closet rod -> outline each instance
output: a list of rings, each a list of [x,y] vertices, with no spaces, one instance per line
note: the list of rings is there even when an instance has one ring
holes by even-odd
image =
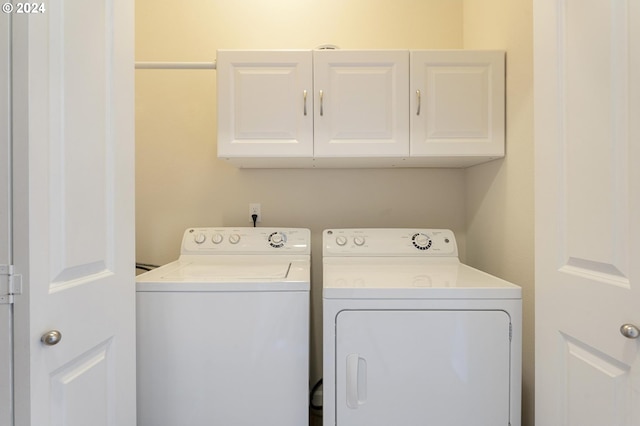
[[[138,69],[212,69],[216,70],[216,62],[135,62],[135,68]]]

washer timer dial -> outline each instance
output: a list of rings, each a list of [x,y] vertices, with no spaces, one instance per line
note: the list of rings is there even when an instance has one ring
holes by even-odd
[[[286,235],[280,232],[274,232],[270,234],[268,238],[270,246],[275,248],[279,248],[283,247],[286,242]]]
[[[427,250],[431,247],[432,243],[432,241],[429,236],[426,235],[421,233],[417,233],[412,236],[412,242],[414,246],[415,247],[420,250]]]

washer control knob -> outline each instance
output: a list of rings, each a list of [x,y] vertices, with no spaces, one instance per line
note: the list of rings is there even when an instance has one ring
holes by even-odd
[[[347,238],[344,236],[339,236],[337,237],[336,238],[336,243],[338,246],[342,246],[346,245],[347,241]]]
[[[358,236],[354,237],[354,244],[358,246],[363,246],[365,243],[365,237],[361,236]]]
[[[205,242],[206,240],[206,235],[203,233],[199,233],[194,236],[194,240],[196,244],[201,244]]]
[[[212,237],[212,242],[215,244],[220,244],[223,240],[223,236],[219,233],[215,233]]]
[[[286,235],[280,232],[272,232],[268,237],[268,241],[270,246],[274,248],[280,248],[284,247],[285,243],[286,243],[287,239]]]
[[[231,234],[229,237],[229,241],[231,244],[235,244],[239,243],[239,242],[241,238],[239,234]]]
[[[423,234],[419,234],[415,239],[415,243],[419,246],[423,247],[427,245],[429,241],[429,238]]]

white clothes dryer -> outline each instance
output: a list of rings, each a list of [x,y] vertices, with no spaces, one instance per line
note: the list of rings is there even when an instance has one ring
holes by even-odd
[[[137,277],[137,340],[138,426],[198,426],[223,425],[254,426],[260,424],[287,426],[308,425],[310,242],[310,231],[305,229],[255,228],[192,228],[185,231],[179,259]]]
[[[454,234],[450,230],[413,229],[331,229],[323,232],[323,359],[324,375],[323,425],[328,426],[348,426],[429,425],[520,426],[521,404],[521,290],[518,286],[460,263]]]

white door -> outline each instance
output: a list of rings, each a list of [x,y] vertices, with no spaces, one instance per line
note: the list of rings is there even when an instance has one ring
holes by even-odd
[[[339,312],[336,318],[336,425],[341,426],[351,425],[366,426],[454,425],[505,426],[510,425],[510,354],[511,347],[509,315],[504,311],[423,311],[409,310],[348,311]]]
[[[423,51],[411,51],[411,107],[410,111],[411,129],[411,156],[484,156],[488,160],[504,156],[504,120],[505,108],[504,104],[505,82],[504,51]]]
[[[219,50],[217,54],[218,155],[222,158],[231,157],[313,157],[313,149],[312,55],[309,50],[275,51],[233,51]]]
[[[9,265],[11,261],[10,232],[11,224],[10,199],[11,172],[10,163],[10,124],[10,98],[9,94],[10,80],[10,27],[9,22],[12,16],[3,12],[0,16],[0,265]],[[12,380],[11,376],[12,366],[12,347],[11,343],[12,335],[12,307],[9,303],[8,297],[8,275],[3,276],[0,270],[0,385],[0,425],[10,425],[12,421]]]
[[[625,337],[621,332],[622,324],[640,325],[640,2],[597,0],[534,0],[536,189],[536,423],[541,426],[556,425],[587,426],[636,426],[640,424],[640,339]]]
[[[14,239],[14,261],[16,273],[23,275],[24,292],[15,300],[15,426],[135,426],[135,330],[134,237],[133,42],[133,2],[124,0],[67,0],[46,3],[40,13],[13,15],[13,57]],[[41,342],[41,336],[54,330],[61,332],[61,340],[51,334],[50,346]]]
[[[314,157],[364,157],[409,156],[408,117],[408,84],[409,62],[408,51],[359,51],[322,50],[313,52],[315,109],[314,110]]]

